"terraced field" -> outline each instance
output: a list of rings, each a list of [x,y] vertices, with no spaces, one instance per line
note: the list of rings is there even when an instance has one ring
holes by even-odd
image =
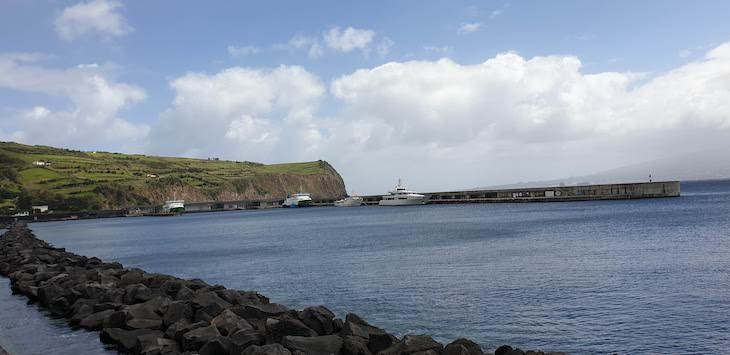
[[[53,210],[71,210],[112,209],[135,206],[157,204],[174,196],[191,201],[228,200],[266,198],[280,198],[303,187],[316,197],[333,198],[345,195],[345,187],[340,176],[333,167],[324,161],[265,165],[246,161],[231,161],[152,156],[103,152],[87,152],[41,146],[32,146],[9,142],[0,142],[0,214],[29,208],[29,205],[48,204]]]

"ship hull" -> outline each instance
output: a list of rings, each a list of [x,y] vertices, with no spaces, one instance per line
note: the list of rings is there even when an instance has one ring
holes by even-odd
[[[420,198],[398,199],[388,200],[384,199],[379,201],[379,206],[403,206],[424,205],[429,201],[424,197]]]

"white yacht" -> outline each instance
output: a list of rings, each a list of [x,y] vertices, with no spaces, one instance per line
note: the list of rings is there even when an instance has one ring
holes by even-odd
[[[404,186],[402,184],[400,178],[395,188],[386,195],[385,194],[379,202],[379,206],[394,206],[417,205],[422,205],[428,202],[426,196],[414,192],[409,190]]]
[[[162,207],[163,212],[166,213],[183,213],[185,210],[184,204],[184,200],[167,200]]]
[[[308,207],[312,205],[313,201],[309,193],[300,192],[300,193],[293,194],[287,197],[282,205],[284,207]]]
[[[361,206],[363,203],[363,198],[359,196],[350,196],[343,199],[338,200],[334,202],[334,206],[339,207],[354,207]]]

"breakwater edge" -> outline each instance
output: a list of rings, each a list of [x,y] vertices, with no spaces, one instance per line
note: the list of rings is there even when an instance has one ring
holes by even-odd
[[[99,332],[100,340],[115,347],[121,353],[146,354],[319,354],[366,355],[415,354],[424,355],[447,354],[484,354],[477,343],[461,338],[444,345],[425,335],[407,335],[399,338],[351,313],[341,320],[323,305],[296,310],[270,302],[268,298],[254,291],[231,290],[219,285],[210,285],[199,279],[185,280],[162,274],[148,273],[138,268],[125,268],[118,262],[107,263],[95,257],[81,256],[53,246],[35,237],[23,222],[12,225],[0,239],[0,274],[11,279],[11,290],[49,310],[53,316],[66,318],[69,325]],[[495,355],[542,354],[560,354],[515,349],[503,345],[495,351]]]

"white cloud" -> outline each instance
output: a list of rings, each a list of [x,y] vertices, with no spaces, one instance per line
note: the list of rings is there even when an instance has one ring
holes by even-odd
[[[273,45],[273,49],[286,50],[292,52],[299,50],[306,50],[309,58],[316,59],[322,57],[325,53],[325,47],[336,52],[350,52],[354,50],[359,50],[367,56],[371,51],[376,35],[374,31],[349,27],[343,30],[338,27],[333,27],[323,33],[321,37],[298,34],[293,37],[286,43],[281,43]],[[389,52],[394,43],[390,38],[384,37],[374,48],[377,54],[381,57],[385,57]]]
[[[122,36],[132,31],[132,27],[128,25],[126,19],[117,11],[123,7],[121,2],[113,0],[94,0],[87,2],[82,2],[66,8],[59,15],[54,22],[56,32],[62,39],[70,41],[82,36],[92,33],[96,33],[106,36]]]
[[[451,46],[440,46],[442,47],[429,45],[430,46],[423,46],[424,50],[437,53],[440,55],[449,55],[454,52],[453,51],[453,47]]]
[[[649,74],[626,72],[583,73],[580,60],[572,56],[548,56],[525,58],[512,52],[502,53],[479,64],[465,65],[450,60],[394,62],[344,75],[331,82],[328,88],[336,109],[324,117],[318,108],[327,95],[321,80],[301,67],[282,66],[272,69],[231,68],[214,74],[187,74],[170,82],[177,95],[170,109],[163,113],[150,138],[152,152],[266,161],[328,159],[342,173],[349,187],[366,194],[383,191],[400,176],[418,190],[471,187],[530,179],[544,179],[583,174],[722,144],[730,149],[730,78],[730,43],[709,51],[705,57],[665,73]]]
[[[378,55],[382,58],[387,56],[390,51],[390,50],[395,43],[394,41],[387,37],[384,37],[378,45],[377,45],[375,50]]]
[[[212,155],[241,159],[258,160],[272,159],[278,150],[285,150],[287,156],[294,156],[306,151],[308,147],[316,146],[318,133],[313,134],[312,118],[326,90],[318,78],[299,66],[281,66],[273,69],[257,69],[233,67],[211,75],[202,73],[190,73],[172,80],[170,84],[176,93],[172,107],[165,111],[153,129],[150,143],[152,151],[168,154],[182,154],[202,157]]]
[[[144,124],[137,124],[119,117],[120,111],[147,98],[144,90],[136,86],[112,81],[108,79],[104,69],[96,64],[79,66],[63,70],[48,68],[38,65],[38,59],[43,56],[29,54],[25,55],[0,55],[0,87],[22,92],[37,93],[63,98],[70,103],[70,107],[59,109],[51,109],[42,104],[31,108],[19,108],[13,123],[8,125],[3,129],[24,142],[75,147],[81,147],[93,144],[105,144],[132,149],[146,138],[148,127]]]
[[[308,51],[308,56],[311,58],[315,59],[321,57],[324,53],[322,48],[319,42],[315,42],[310,45],[310,47]]]
[[[342,31],[339,27],[333,27],[323,34],[324,40],[328,47],[337,51],[345,52],[349,52],[356,49],[364,50],[368,48],[368,47],[375,37],[375,32],[371,30],[361,29],[356,29],[352,27],[348,27]]]
[[[285,50],[292,52],[302,49],[306,49],[309,58],[316,59],[323,56],[324,52],[322,47],[316,37],[306,36],[298,34],[293,37],[285,44],[275,44],[273,47],[274,49]]]
[[[373,178],[361,179],[357,176],[377,165],[379,170],[410,176],[418,188],[454,188],[439,183],[440,177],[466,187],[525,179],[553,178],[587,173],[714,145],[730,145],[726,138],[730,130],[730,44],[726,44],[709,52],[706,57],[666,73],[650,76],[628,72],[582,73],[580,59],[570,56],[551,56],[526,59],[514,53],[503,53],[478,65],[461,65],[450,60],[395,62],[370,69],[362,69],[333,81],[330,91],[345,107],[329,131],[329,155],[344,154],[347,158],[335,159],[350,180],[362,186],[373,186]],[[494,170],[499,166],[507,167],[508,171]]]
[[[493,10],[490,15],[490,19],[494,19],[504,13],[504,11],[511,5],[508,3],[506,4],[505,4],[500,8]]]
[[[481,23],[466,23],[464,24],[463,24],[458,28],[457,33],[462,35],[467,34],[473,33],[481,27]]]
[[[261,50],[257,47],[253,46],[240,46],[230,45],[227,47],[227,51],[231,57],[240,57],[258,54]]]

